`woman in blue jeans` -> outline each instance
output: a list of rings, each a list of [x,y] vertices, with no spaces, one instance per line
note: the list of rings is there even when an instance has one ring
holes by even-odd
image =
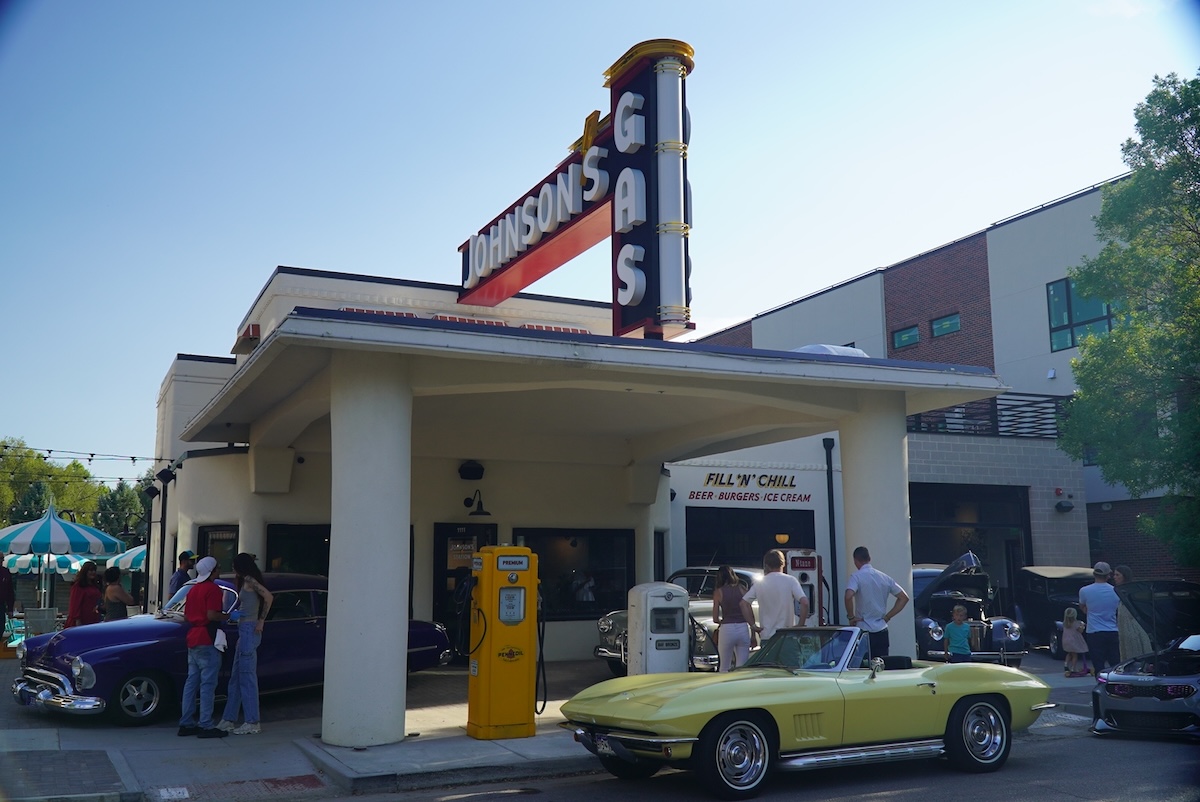
[[[261,640],[264,623],[273,602],[273,594],[263,586],[263,575],[255,562],[255,556],[241,552],[232,560],[239,596],[238,638],[228,686],[227,702],[218,729],[237,734],[256,734],[261,732],[258,692],[257,667],[257,649]],[[240,707],[245,721],[240,727],[235,725]]]

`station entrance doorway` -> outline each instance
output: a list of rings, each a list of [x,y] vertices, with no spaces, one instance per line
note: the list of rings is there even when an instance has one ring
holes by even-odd
[[[472,555],[485,545],[497,545],[498,527],[495,523],[473,524],[451,523],[434,523],[433,620],[445,626],[457,660],[463,659],[470,650],[469,637],[469,621],[463,613],[470,608],[466,581],[471,577]]]
[[[701,566],[728,564],[732,566],[760,567],[765,553],[770,550],[816,549],[815,512],[810,509],[778,509],[699,507],[687,507],[686,512],[686,557],[688,566]]]

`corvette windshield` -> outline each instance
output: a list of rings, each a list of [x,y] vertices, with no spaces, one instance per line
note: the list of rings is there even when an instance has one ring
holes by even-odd
[[[746,668],[771,665],[792,669],[821,670],[834,670],[842,662],[842,658],[853,639],[852,631],[846,630],[805,629],[788,629],[779,631],[756,652],[751,655],[745,664]]]

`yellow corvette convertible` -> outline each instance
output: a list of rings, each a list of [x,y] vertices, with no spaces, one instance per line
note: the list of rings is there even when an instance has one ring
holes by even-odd
[[[565,727],[615,776],[626,779],[647,778],[666,765],[696,770],[707,788],[724,800],[755,797],[765,779],[775,770],[796,770],[946,755],[957,767],[974,773],[998,770],[1008,758],[1013,732],[1028,728],[1047,707],[1050,686],[1018,669],[993,664],[916,662],[904,657],[870,658],[866,634],[853,626],[781,629],[741,666],[725,674],[678,673],[638,675],[604,681],[579,693],[561,707]]]

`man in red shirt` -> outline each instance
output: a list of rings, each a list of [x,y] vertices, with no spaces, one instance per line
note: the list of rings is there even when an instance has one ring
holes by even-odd
[[[220,623],[228,619],[228,614],[223,611],[224,590],[213,581],[220,576],[215,558],[210,556],[202,558],[196,565],[197,578],[187,595],[184,608],[185,618],[190,627],[187,634],[188,658],[188,673],[183,690],[182,711],[178,736],[197,735],[201,738],[222,738],[229,734],[215,727],[213,717],[215,692],[222,656],[214,644],[215,632]],[[197,725],[197,695],[199,695],[199,722]]]

